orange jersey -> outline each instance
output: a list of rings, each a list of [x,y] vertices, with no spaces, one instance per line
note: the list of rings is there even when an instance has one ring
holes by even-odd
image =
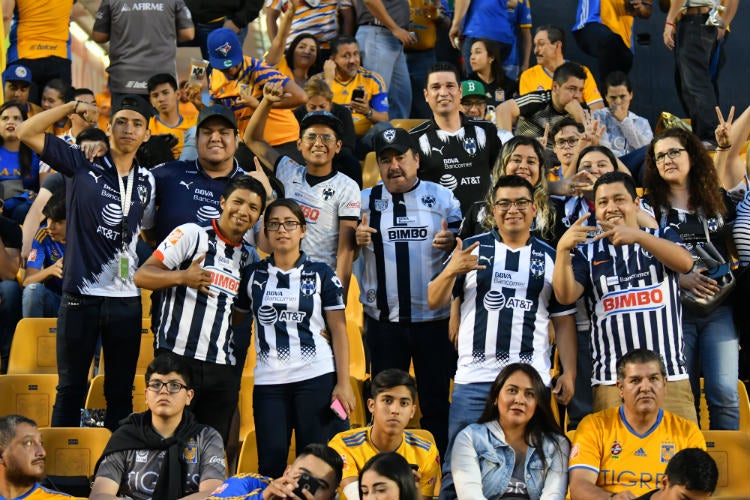
[[[552,86],[552,75],[542,66],[538,64],[521,73],[519,84],[519,94],[522,95],[539,90],[551,90]],[[588,67],[581,65],[586,73],[586,79],[584,83],[583,97],[584,101],[589,107],[594,104],[603,101],[595,80]]]
[[[149,124],[149,129],[152,134],[171,134],[178,138],[178,142],[171,150],[175,159],[179,159],[180,156],[184,147],[184,140],[185,132],[190,128],[196,126],[197,117],[189,118],[181,116],[178,124],[174,127],[169,126],[160,121],[158,115],[151,118]]]

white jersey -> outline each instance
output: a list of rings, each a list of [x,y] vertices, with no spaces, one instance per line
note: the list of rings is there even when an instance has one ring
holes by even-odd
[[[358,220],[360,213],[360,191],[356,183],[347,176],[335,171],[330,176],[318,177],[307,175],[306,168],[285,155],[278,160],[275,172],[277,177],[284,185],[286,197],[295,200],[300,206],[305,216],[308,229],[302,243],[302,249],[311,259],[322,261],[336,270],[338,245],[339,223],[341,219]]]
[[[447,220],[449,229],[456,231],[461,221],[460,204],[451,191],[437,184],[419,180],[417,185],[406,193],[390,194],[382,184],[362,191],[362,212],[368,214],[370,226],[379,231],[372,235],[372,242],[362,249],[364,264],[360,299],[368,316],[381,321],[402,322],[421,322],[448,318],[450,311],[449,306],[431,310],[427,305],[427,283],[439,272],[446,253],[432,246],[433,237],[441,230],[442,219]]]
[[[211,286],[212,297],[186,286],[178,286],[162,290],[162,299],[159,316],[160,320],[155,329],[157,349],[166,349],[179,355],[206,362],[229,365],[235,365],[234,344],[230,318],[231,308],[238,293],[242,269],[249,263],[250,253],[241,245],[233,245],[223,238],[214,219],[210,226],[203,228],[193,223],[184,224],[175,228],[152,254],[169,269],[186,269],[193,262],[205,254],[201,267],[211,273]]]
[[[463,243],[465,248],[478,240],[481,244],[471,253],[478,256],[478,263],[487,267],[458,277],[454,286],[453,296],[461,298],[457,372],[454,379],[457,384],[492,382],[503,367],[515,362],[529,363],[536,368],[546,386],[550,384],[550,367],[549,322],[551,317],[575,314],[575,306],[562,306],[555,300],[552,288],[552,277],[556,251],[533,235],[525,246],[514,250],[503,243],[497,230],[472,237]]]

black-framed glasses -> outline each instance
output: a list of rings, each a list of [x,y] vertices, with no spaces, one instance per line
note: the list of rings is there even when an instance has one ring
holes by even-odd
[[[565,138],[556,140],[554,144],[558,147],[560,148],[564,148],[566,146],[572,148],[576,146],[580,140],[580,138],[578,137],[571,137],[573,138],[563,139]]]
[[[502,211],[509,211],[513,207],[517,208],[520,211],[526,211],[531,205],[533,201],[527,198],[519,198],[521,199],[514,200],[502,199],[495,202],[494,205],[496,208]]]
[[[329,144],[336,141],[336,136],[329,134],[306,133],[302,136],[302,140],[310,144],[315,144],[319,138],[324,144]]]
[[[160,393],[165,385],[169,394],[175,394],[179,392],[183,389],[188,389],[188,386],[177,381],[171,381],[165,382],[158,380],[152,380],[147,384],[147,388],[151,391],[156,393]]]
[[[293,231],[301,225],[299,221],[285,221],[281,222],[277,221],[270,221],[266,223],[266,229],[269,231],[277,231],[283,226],[286,231]]]
[[[681,155],[682,152],[687,150],[684,148],[671,148],[665,152],[656,154],[654,158],[656,164],[663,164],[668,156],[669,159],[674,159]]]

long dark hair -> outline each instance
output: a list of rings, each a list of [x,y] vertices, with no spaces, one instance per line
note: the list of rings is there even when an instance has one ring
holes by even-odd
[[[476,43],[481,42],[484,46],[487,52],[488,56],[492,58],[492,61],[490,65],[493,81],[488,83],[493,83],[497,85],[500,85],[505,82],[506,78],[505,72],[502,64],[503,62],[501,54],[501,47],[499,43],[493,40],[486,38],[478,38],[473,41],[472,46]],[[478,78],[478,72],[472,71],[472,75],[476,75]]]
[[[31,175],[32,154],[32,150],[24,143],[20,141],[19,156],[19,164],[22,178]],[[12,107],[16,108],[20,111],[23,121],[26,121],[27,115],[24,105],[16,101],[10,101],[0,106],[0,115],[6,110]],[[0,137],[0,146],[4,146],[4,141],[2,137]]]
[[[661,221],[662,211],[672,209],[669,199],[671,189],[669,185],[661,176],[656,165],[654,154],[654,147],[657,142],[667,138],[675,138],[686,150],[690,163],[690,171],[688,175],[689,203],[689,208],[698,212],[707,218],[725,214],[726,210],[720,188],[718,176],[713,162],[705,147],[697,136],[685,130],[676,128],[671,128],[663,131],[654,137],[646,153],[644,179],[643,185],[652,203],[656,220]]]
[[[375,471],[376,473],[393,481],[398,485],[399,491],[399,500],[418,500],[421,496],[417,489],[413,472],[409,464],[404,457],[394,452],[388,452],[376,455],[367,461],[361,470],[359,476],[359,483],[361,489],[362,482],[362,478],[365,472],[371,469]]]
[[[580,151],[577,158],[575,171],[578,172],[582,158],[590,152],[599,152],[605,155],[613,166],[614,171],[619,171],[619,165],[616,157],[612,151],[608,147],[600,145],[592,145],[586,147]]]
[[[536,406],[533,416],[526,425],[524,435],[526,444],[534,447],[542,460],[542,464],[546,467],[546,458],[543,451],[543,440],[545,436],[549,438],[558,446],[557,436],[565,437],[561,428],[555,419],[551,409],[549,393],[540,376],[533,366],[523,363],[512,363],[501,370],[491,387],[486,400],[484,409],[478,420],[479,424],[494,421],[500,421],[501,417],[496,403],[499,394],[509,377],[517,372],[521,372],[527,375],[531,381],[536,400]]]
[[[316,48],[316,57],[312,65],[308,70],[307,74],[308,76],[316,74],[322,71],[322,62],[320,57],[321,53],[320,43],[314,35],[308,32],[304,32],[296,36],[289,45],[284,54],[285,59],[290,69],[294,70],[294,51],[301,41],[308,38],[314,41]]]

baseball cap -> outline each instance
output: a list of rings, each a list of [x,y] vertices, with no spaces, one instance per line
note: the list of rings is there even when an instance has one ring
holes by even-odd
[[[300,125],[300,132],[303,132],[312,125],[321,124],[329,127],[333,130],[338,138],[340,138],[343,132],[343,124],[336,116],[329,112],[320,110],[307,113],[303,118]]]
[[[148,121],[152,115],[152,105],[139,95],[134,94],[130,94],[122,97],[117,107],[112,109],[112,116],[122,110],[131,110],[140,114]]]
[[[3,82],[8,81],[20,81],[25,82],[30,84],[32,82],[32,78],[31,71],[25,66],[16,64],[14,65],[8,66],[6,70],[2,74],[2,78]]]
[[[470,96],[483,96],[486,100],[486,93],[485,88],[482,82],[475,80],[466,80],[461,82],[462,98]]]
[[[415,152],[417,151],[416,143],[412,137],[405,129],[399,128],[391,128],[378,133],[375,137],[373,142],[376,155],[380,156],[382,152],[388,149],[395,149],[400,155],[410,149]]]
[[[238,128],[235,114],[232,110],[220,104],[213,104],[213,105],[204,107],[198,115],[197,124],[198,129],[207,120],[213,117],[218,117],[222,118],[231,124],[234,129]]]
[[[207,46],[209,57],[209,61],[212,67],[219,70],[226,70],[242,63],[243,57],[242,46],[236,34],[231,29],[225,28],[220,28],[211,32],[207,38]]]

